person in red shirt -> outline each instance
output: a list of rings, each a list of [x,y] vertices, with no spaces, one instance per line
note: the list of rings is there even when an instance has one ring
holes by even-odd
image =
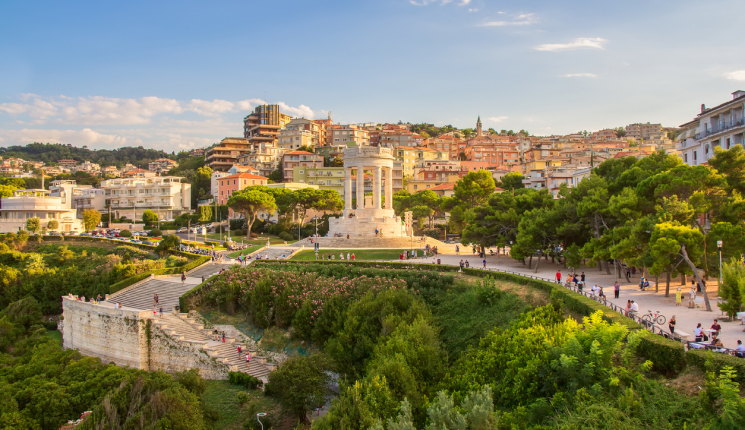
[[[561,284],[561,276],[562,276],[560,271],[557,271],[556,275],[556,279],[557,283]]]

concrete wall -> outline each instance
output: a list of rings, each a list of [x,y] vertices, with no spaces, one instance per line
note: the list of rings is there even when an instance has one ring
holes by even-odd
[[[208,352],[202,349],[203,343],[185,340],[167,327],[160,327],[164,323],[152,318],[152,312],[125,308],[115,309],[106,306],[83,302],[67,297],[63,297],[63,346],[67,349],[76,349],[84,355],[98,357],[105,363],[114,363],[118,365],[147,370],[161,370],[171,373],[195,368],[199,370],[201,376],[207,379],[226,379],[229,366],[218,359],[212,358]]]

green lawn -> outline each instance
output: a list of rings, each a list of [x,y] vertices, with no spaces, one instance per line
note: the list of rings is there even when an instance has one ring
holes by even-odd
[[[45,334],[49,337],[55,340],[59,343],[60,347],[63,343],[63,338],[62,333],[58,330],[47,330]]]
[[[244,428],[244,423],[249,420],[256,420],[255,412],[266,412],[270,419],[278,420],[280,411],[276,403],[270,398],[265,396],[261,390],[248,390],[237,385],[231,384],[224,380],[206,380],[207,387],[203,397],[205,404],[219,415],[219,419],[214,424],[214,428],[219,429],[236,430]],[[238,400],[238,392],[247,392],[250,396],[250,403],[241,407]]]
[[[374,260],[395,260],[399,259],[400,254],[406,250],[386,249],[377,250],[373,249],[333,250],[324,250],[322,249],[319,254],[319,258],[324,256],[328,257],[333,254],[336,260],[340,259],[338,254],[343,253],[345,258],[347,253],[355,255],[355,261]],[[316,260],[315,253],[313,250],[304,250],[294,255],[291,259],[296,260]],[[422,250],[418,250],[419,257],[421,257]]]
[[[246,255],[259,249],[263,246],[261,245],[251,245],[250,247],[239,251],[235,251],[228,254],[229,259],[230,258],[236,258],[240,255]]]

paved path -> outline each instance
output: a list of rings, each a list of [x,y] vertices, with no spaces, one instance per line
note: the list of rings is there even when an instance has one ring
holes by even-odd
[[[674,314],[677,322],[676,329],[692,335],[697,323],[701,323],[703,328],[710,328],[715,318],[719,318],[719,323],[722,327],[721,339],[725,347],[735,348],[739,339],[745,341],[745,333],[739,320],[728,322],[722,320],[722,313],[717,305],[718,291],[717,279],[711,278],[706,282],[712,311],[707,313],[703,308],[691,309],[687,308],[687,298],[690,287],[690,276],[688,280],[688,286],[683,288],[685,299],[681,307],[675,306],[675,292],[680,283],[680,277],[671,281],[670,296],[665,298],[665,278],[660,278],[659,293],[652,288],[641,292],[638,287],[640,272],[627,283],[625,278],[618,279],[612,275],[607,275],[605,270],[600,271],[595,267],[584,267],[577,272],[585,271],[587,290],[594,284],[601,285],[610,302],[625,308],[627,300],[634,300],[639,306],[640,315],[645,314],[647,310],[659,311],[669,320]],[[537,276],[551,280],[555,279],[556,270],[561,270],[564,281],[569,272],[558,264],[551,263],[550,259],[541,261],[537,274],[520,262],[506,256],[493,256],[489,255],[485,257],[488,269],[496,269],[515,272],[519,274]],[[438,254],[443,264],[458,266],[461,259],[469,261],[471,268],[481,268],[483,259],[471,253],[461,253],[461,255]],[[621,286],[620,299],[613,299],[613,284],[617,279]],[[666,323],[661,329],[669,331]],[[653,276],[649,283],[655,282]]]

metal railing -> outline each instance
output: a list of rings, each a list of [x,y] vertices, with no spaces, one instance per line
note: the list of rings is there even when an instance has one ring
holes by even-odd
[[[698,140],[727,130],[745,125],[745,117],[738,120],[720,122],[716,124],[715,123],[716,127],[708,130],[705,130],[695,135],[695,139]]]

